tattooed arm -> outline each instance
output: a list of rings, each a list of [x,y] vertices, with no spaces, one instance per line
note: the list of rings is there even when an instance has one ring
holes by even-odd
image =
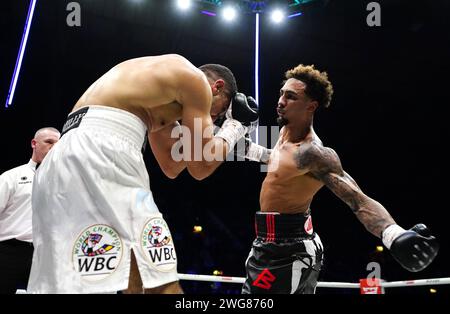
[[[386,209],[378,202],[365,195],[353,179],[343,169],[338,156],[335,151],[329,148],[320,146],[313,143],[299,151],[295,157],[298,168],[303,171],[307,171],[323,183],[351,208],[359,220],[369,232],[378,237],[382,237],[382,232],[390,225],[395,224],[395,222]]]
[[[350,207],[367,230],[376,236],[380,237],[395,259],[406,269],[413,272],[419,271],[427,267],[434,259],[438,253],[439,249],[439,244],[428,228],[423,224],[417,224],[409,230],[405,230],[397,225],[385,208],[379,203],[364,194],[353,179],[343,170],[338,155],[331,149],[313,143],[308,146],[299,149],[295,156],[295,160],[300,171],[309,173],[322,182]]]

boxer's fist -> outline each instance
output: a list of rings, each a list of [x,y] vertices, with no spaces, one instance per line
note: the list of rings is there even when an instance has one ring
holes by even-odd
[[[417,224],[409,230],[405,231],[393,240],[390,249],[392,255],[404,268],[412,272],[417,272],[424,269],[433,261],[437,254],[439,249],[439,245],[435,237],[431,235],[430,230],[423,224]]]
[[[247,100],[248,104],[250,107],[251,108],[258,113],[259,107],[255,99],[251,96],[247,96]]]
[[[230,106],[225,117],[237,120],[244,126],[247,127],[249,133],[254,130],[257,126],[258,120],[259,119],[258,112],[258,107],[255,100],[251,97],[248,97],[241,93],[237,93],[233,98]]]

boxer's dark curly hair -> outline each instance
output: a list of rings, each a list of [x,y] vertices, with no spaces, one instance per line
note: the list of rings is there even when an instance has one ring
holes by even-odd
[[[319,107],[329,108],[333,93],[333,87],[328,78],[328,74],[325,72],[321,72],[315,69],[314,65],[306,65],[300,64],[294,68],[286,71],[285,76],[286,80],[282,83],[284,84],[288,79],[293,78],[301,81],[306,84],[305,94],[313,100],[317,101],[319,103]]]
[[[234,97],[238,90],[236,80],[234,75],[230,69],[225,66],[218,64],[206,64],[199,67],[199,69],[205,73],[205,75],[215,80],[219,79],[223,79],[225,82],[225,91],[230,98]]]

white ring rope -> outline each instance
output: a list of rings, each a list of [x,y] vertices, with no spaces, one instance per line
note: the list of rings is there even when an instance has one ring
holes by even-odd
[[[433,278],[429,279],[409,280],[404,281],[382,282],[380,284],[381,287],[388,288],[401,287],[416,286],[437,285],[450,284],[450,277],[443,278]],[[178,274],[179,280],[196,281],[215,282],[236,283],[243,284],[246,278],[240,277],[219,276],[211,275],[183,274]],[[333,282],[318,282],[317,287],[326,288],[353,288],[360,289],[360,283]],[[27,292],[24,290],[17,290],[17,293],[21,294]]]
[[[432,285],[437,285],[450,284],[450,277],[445,277],[447,278],[435,278],[429,279],[411,280],[403,281],[385,282],[381,282],[380,286],[388,288],[395,287],[417,286]]]
[[[178,274],[179,279],[181,280],[196,281],[217,282],[234,283],[238,283],[243,284],[246,278],[240,277],[218,276],[212,275],[208,275],[186,274]],[[360,288],[360,283],[332,282],[318,282],[318,287],[339,288]]]
[[[198,281],[217,282],[221,282],[238,283],[243,284],[246,278],[238,277],[221,276],[209,275],[185,274],[178,274],[179,280]]]
[[[401,281],[385,282],[381,282],[380,286],[387,288],[400,287],[416,286],[433,285],[437,285],[450,284],[450,276],[445,278],[437,278],[427,279],[411,280]],[[240,277],[218,276],[210,275],[183,274],[178,274],[179,280],[198,281],[214,282],[237,283],[243,284],[246,278]],[[330,288],[360,288],[360,283],[333,282],[318,282],[317,287]]]

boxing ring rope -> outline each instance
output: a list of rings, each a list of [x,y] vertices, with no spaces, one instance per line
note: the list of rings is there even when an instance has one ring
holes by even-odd
[[[443,278],[437,278],[427,279],[411,280],[401,281],[385,282],[381,282],[380,286],[387,288],[400,287],[415,286],[436,285],[450,284],[450,277],[447,277]]]
[[[384,282],[380,282],[380,286],[384,288],[407,287],[416,286],[439,285],[450,284],[450,277],[445,277],[441,278],[434,278],[426,279],[410,280],[400,281]],[[211,275],[184,274],[177,274],[180,280],[192,281],[217,282],[243,284],[246,278],[240,277],[221,276]],[[334,282],[318,282],[317,287],[320,288],[349,288],[360,289],[360,283]],[[24,290],[17,290],[17,294],[23,294],[27,292]]]
[[[450,277],[443,278],[433,278],[429,279],[409,280],[401,281],[385,282],[381,282],[380,286],[385,288],[404,287],[414,286],[437,285],[450,284]],[[179,280],[196,281],[217,282],[232,283],[236,283],[243,284],[246,278],[240,277],[219,276],[211,275],[183,274],[178,274]],[[318,282],[317,287],[326,288],[353,288],[360,289],[360,283],[332,282]]]

